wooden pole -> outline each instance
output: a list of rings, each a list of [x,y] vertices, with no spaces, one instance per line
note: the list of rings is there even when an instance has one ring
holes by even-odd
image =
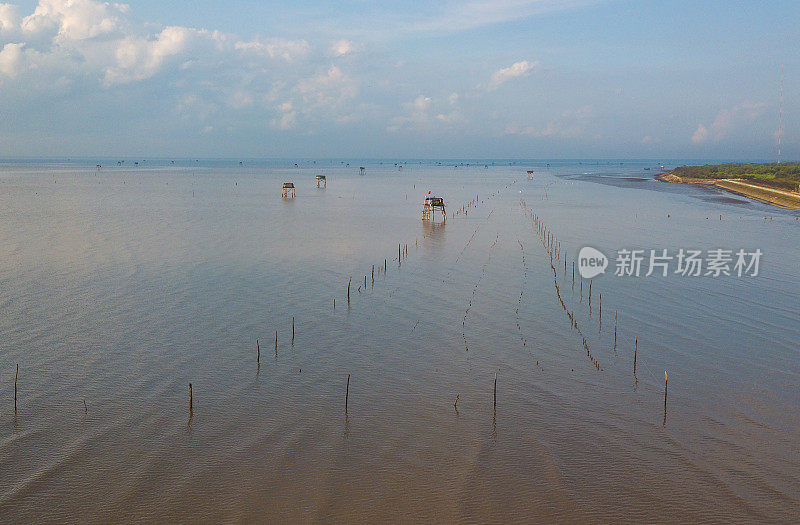
[[[260,367],[260,346],[258,338],[257,341],[257,363]]]
[[[349,372],[347,377],[346,396],[346,403],[345,408],[346,414],[348,410],[349,396],[349,386],[350,380],[350,376]]]
[[[292,341],[294,340],[295,336],[295,319],[293,315],[292,320]]]
[[[387,269],[387,259],[385,259],[384,264],[384,273],[386,273]]]
[[[277,357],[278,345],[278,333],[276,329],[275,336],[275,342],[274,346],[275,350],[275,357]]]
[[[614,331],[614,349],[616,349],[617,343],[617,315],[618,313],[616,309],[615,311]]]
[[[665,373],[665,381],[664,402],[664,424],[666,420],[667,400],[668,378],[667,372],[666,370]]]
[[[375,266],[374,264],[372,265],[371,278],[372,286],[374,286],[374,280]]]
[[[638,336],[636,336],[635,339],[635,344],[634,363],[634,368],[633,370],[635,376],[636,374],[637,359],[638,347]]]
[[[190,410],[190,414],[193,410],[193,398],[192,383],[189,383],[190,403],[190,407],[189,405]]]
[[[348,281],[347,293],[347,297],[348,305],[350,304],[350,289],[352,278],[351,276]]]
[[[457,404],[459,400],[459,394],[458,392],[454,402],[454,407],[457,411]]]
[[[15,414],[17,411],[17,388],[18,376],[19,366],[20,365],[16,364],[16,368],[14,386],[14,406]]]
[[[496,407],[496,396],[497,378],[497,372],[495,372],[494,377],[494,407]]]

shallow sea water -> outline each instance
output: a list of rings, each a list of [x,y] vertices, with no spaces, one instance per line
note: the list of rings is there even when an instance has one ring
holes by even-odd
[[[138,166],[73,162],[3,162],[0,173],[0,521],[389,521],[667,522],[794,521],[800,513],[800,276],[797,214],[708,189],[659,183],[641,162],[417,163],[302,162],[142,162]],[[592,310],[588,304],[588,281],[572,284],[571,265],[580,247],[593,246],[612,258],[618,248],[763,250],[758,277],[615,277],[612,268],[592,281]],[[422,222],[421,203],[428,191],[446,198],[448,221]],[[529,214],[536,213],[568,252],[551,262]],[[280,185],[287,180],[298,186],[295,199],[280,199]],[[15,364],[19,369],[17,412],[13,405]],[[667,412],[664,408],[664,370],[669,372]],[[316,188],[314,175],[327,175],[327,188]],[[634,338],[638,339],[636,377],[633,373]],[[407,245],[407,255],[398,261],[398,244]],[[616,350],[613,312],[618,311]]]

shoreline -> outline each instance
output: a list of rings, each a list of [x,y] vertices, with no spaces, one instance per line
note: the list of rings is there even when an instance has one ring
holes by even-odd
[[[656,180],[669,183],[696,184],[716,188],[764,203],[791,210],[800,211],[800,194],[793,192],[755,184],[741,179],[709,179],[680,177],[669,171],[655,176]]]

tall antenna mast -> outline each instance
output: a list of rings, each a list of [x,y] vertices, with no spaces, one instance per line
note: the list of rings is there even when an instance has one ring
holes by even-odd
[[[777,157],[777,161],[780,165],[781,159],[781,151],[783,131],[782,119],[784,90],[784,67],[782,63],[781,68],[780,95],[779,114],[778,144]]]

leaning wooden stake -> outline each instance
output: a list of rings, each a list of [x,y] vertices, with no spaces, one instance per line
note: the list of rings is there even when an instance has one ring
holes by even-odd
[[[190,407],[189,405],[190,410],[190,414],[192,412],[193,408],[193,400],[192,383],[189,383],[190,402]]]
[[[600,293],[599,296],[599,315],[600,323],[602,326],[602,293]]]
[[[350,304],[350,290],[352,278],[351,276],[348,281],[347,293],[347,297],[348,305]]]
[[[494,377],[494,407],[496,407],[496,396],[497,378],[497,372],[495,372]]]
[[[635,376],[636,374],[637,359],[638,347],[638,336],[636,336],[635,339],[635,346],[634,361],[634,365],[633,370]]]
[[[454,407],[457,411],[457,404],[459,400],[459,394],[458,392],[454,402]]]
[[[349,372],[347,377],[346,394],[346,401],[345,408],[346,414],[348,410],[349,396],[349,389],[350,375]]]

